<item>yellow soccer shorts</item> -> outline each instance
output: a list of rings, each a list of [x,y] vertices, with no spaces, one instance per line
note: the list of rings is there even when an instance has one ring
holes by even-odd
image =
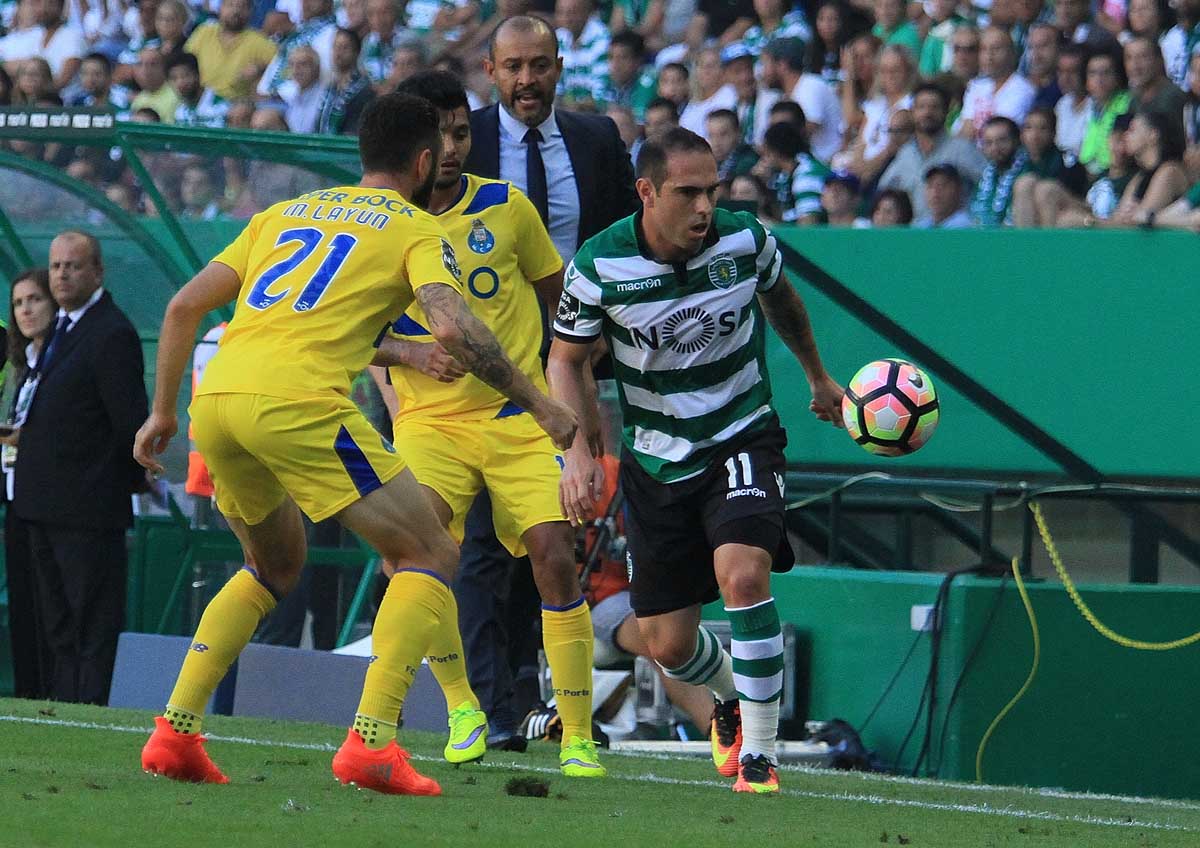
[[[399,453],[376,431],[349,398],[337,394],[298,400],[254,394],[224,393],[195,396],[189,409],[197,445],[213,480],[217,505],[223,514],[251,525],[261,523],[289,495],[314,523],[323,520],[385,484],[407,466]]]
[[[521,539],[526,530],[543,523],[566,520],[559,505],[559,483],[563,466],[561,455],[530,414],[520,414],[496,419],[474,420],[431,419],[413,420],[397,419],[394,425],[395,445],[420,483],[434,490],[454,512],[448,531],[457,542],[463,541],[465,516],[479,492],[485,487],[491,496],[496,537],[515,557],[527,553]]]

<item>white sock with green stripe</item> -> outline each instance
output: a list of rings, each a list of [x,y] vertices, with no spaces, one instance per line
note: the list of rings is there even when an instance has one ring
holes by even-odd
[[[706,686],[722,701],[732,700],[737,697],[733,674],[733,664],[730,656],[723,648],[718,638],[704,627],[698,627],[696,648],[691,658],[681,666],[673,669],[660,665],[664,673],[668,678],[689,684]]]
[[[740,704],[743,739],[741,756],[762,754],[777,764],[776,746],[779,718],[779,702],[782,694],[783,674],[783,644],[779,619],[775,602],[773,598],[752,606],[741,608],[726,608],[732,631],[732,671]]]

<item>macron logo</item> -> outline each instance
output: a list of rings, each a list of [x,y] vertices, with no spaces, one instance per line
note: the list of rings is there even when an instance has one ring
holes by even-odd
[[[762,498],[766,498],[768,493],[757,487],[750,487],[729,491],[726,496],[727,501],[736,497],[751,496]]]
[[[617,292],[634,292],[652,289],[663,286],[662,278],[649,278],[641,280],[627,283],[621,283],[616,286]]]

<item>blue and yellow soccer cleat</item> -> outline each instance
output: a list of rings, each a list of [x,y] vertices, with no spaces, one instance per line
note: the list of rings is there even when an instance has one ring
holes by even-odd
[[[719,774],[725,777],[733,777],[738,774],[740,754],[742,745],[742,728],[739,702],[736,698],[725,702],[715,698],[711,722],[710,735],[713,762]]]
[[[458,764],[481,760],[487,749],[487,719],[485,713],[465,701],[450,712],[448,721],[449,729],[449,739],[444,749],[444,757],[449,763]]]
[[[764,755],[748,755],[740,760],[738,778],[732,788],[734,792],[762,794],[779,793],[780,789],[776,766]]]
[[[572,735],[568,745],[560,751],[560,768],[563,775],[567,777],[592,778],[600,778],[606,776],[606,770],[599,762],[595,741]]]

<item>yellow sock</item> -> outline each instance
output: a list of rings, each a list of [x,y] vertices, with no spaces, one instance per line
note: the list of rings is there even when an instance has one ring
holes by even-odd
[[[592,681],[594,638],[589,608],[582,598],[564,608],[542,607],[542,626],[544,650],[550,666],[558,713],[563,723],[563,747],[567,745],[572,735],[587,739],[592,739]]]
[[[384,748],[395,736],[395,726],[404,699],[415,675],[424,647],[428,645],[452,597],[445,583],[429,571],[401,570],[391,578],[372,630],[373,656],[368,668],[355,721],[355,728],[369,748]],[[364,735],[359,725],[374,721],[374,734]]]
[[[276,605],[276,598],[247,566],[238,571],[215,596],[205,609],[167,705],[164,715],[177,732],[199,733],[204,709],[213,692],[235,659],[248,642],[261,621]]]
[[[479,709],[480,703],[469,683],[461,634],[459,629],[457,605],[452,594],[431,640],[427,653],[430,668],[443,692],[449,709],[454,709],[467,702],[475,709]]]

